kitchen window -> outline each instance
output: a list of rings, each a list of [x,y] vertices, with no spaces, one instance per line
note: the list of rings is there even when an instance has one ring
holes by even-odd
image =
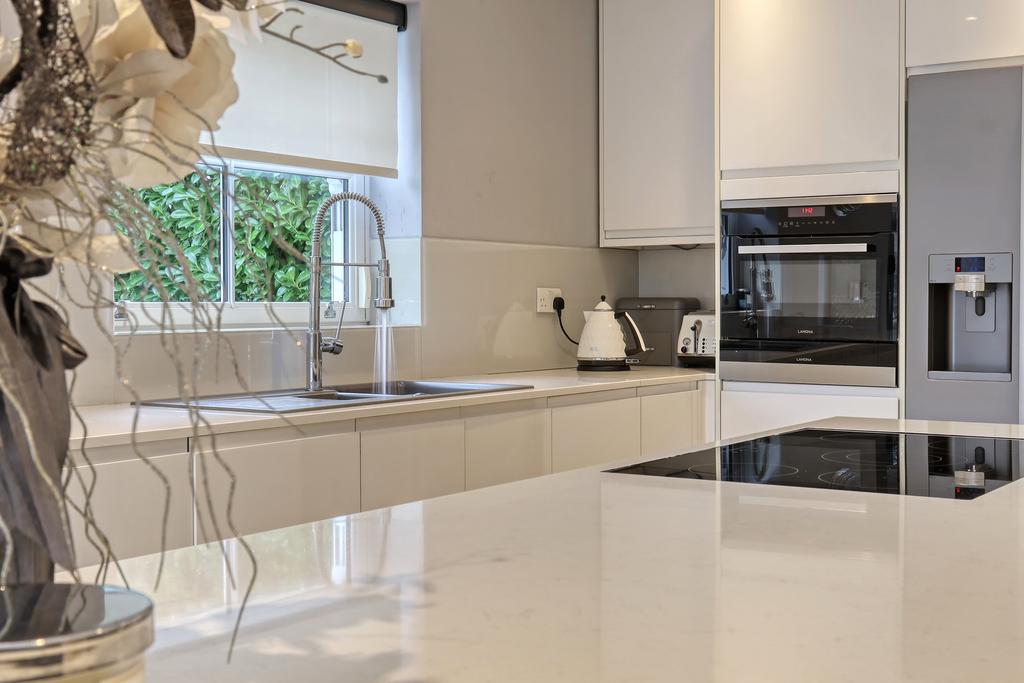
[[[219,316],[221,329],[303,328],[307,323],[310,271],[304,260],[310,253],[312,227],[318,206],[333,193],[351,190],[365,192],[366,180],[363,176],[296,167],[230,160],[208,160],[198,171],[180,181],[139,191],[137,196],[155,218],[172,230],[178,245],[156,243],[139,236],[132,240],[140,263],[158,277],[171,303],[165,311],[159,291],[148,284],[142,272],[120,274],[114,278],[115,333],[157,331],[165,327],[164,316],[168,314],[176,330],[206,328],[195,320],[199,314],[207,321]],[[322,253],[327,261],[369,261],[367,234],[371,219],[357,202],[335,204],[325,222]],[[344,321],[349,324],[366,324],[370,283],[361,271],[326,267],[320,284],[325,325],[334,324],[345,301]],[[193,277],[205,310],[195,311],[186,292],[183,259]]]

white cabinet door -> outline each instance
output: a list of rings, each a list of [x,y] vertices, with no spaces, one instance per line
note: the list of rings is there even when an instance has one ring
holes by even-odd
[[[677,387],[640,389],[641,421],[641,455],[646,458],[678,454],[704,442],[703,423],[703,409],[704,397],[695,382],[682,388]]]
[[[1024,56],[1024,2],[1016,0],[906,0],[907,67],[936,65],[950,63]]]
[[[466,489],[473,489],[540,476],[551,472],[551,415],[544,399],[536,401],[527,401],[461,409],[465,423]]]
[[[899,157],[899,130],[901,69],[900,50],[900,0],[721,0],[720,31],[720,122],[721,166],[724,179],[729,171],[748,172],[757,169],[774,169],[764,175],[785,175],[781,168],[890,162],[893,170]]]
[[[718,438],[717,432],[718,430],[718,394],[716,381],[700,381],[700,390],[702,395],[703,405],[703,421],[702,426],[703,442],[708,443],[715,442]]]
[[[625,459],[638,458],[640,454],[641,426],[640,401],[635,391],[626,389],[600,392],[581,396],[569,396],[550,399],[552,428],[552,471],[558,472]]]
[[[130,447],[118,447],[90,452],[90,458],[96,463],[93,470],[84,464],[76,467],[68,491],[69,500],[81,510],[84,505],[86,488],[92,488],[90,508],[96,525],[107,538],[115,557],[121,559],[160,552],[162,539],[166,533],[164,550],[193,545],[193,503],[187,442],[183,439],[167,447],[144,445],[139,448],[149,463],[137,458]],[[95,565],[102,556],[89,540],[98,538],[92,526],[88,531],[80,514],[69,509],[71,531],[79,566]],[[163,523],[165,504],[168,500],[166,528]]]
[[[722,439],[730,439],[744,435],[786,427],[806,422],[840,416],[887,418],[899,418],[899,404],[896,396],[846,395],[835,393],[789,393],[778,391],[757,391],[731,390],[726,387],[721,393],[722,429]]]
[[[601,186],[603,243],[608,246],[713,241],[715,217],[714,190],[714,0],[603,0],[601,7]]]
[[[357,421],[361,442],[362,510],[369,510],[463,491],[466,487],[465,430],[457,408],[413,415],[373,418]]]
[[[218,436],[216,454],[207,439],[200,440],[196,446],[197,534],[200,542],[280,528],[356,512],[360,510],[359,436],[352,431],[352,422],[303,426],[305,436],[290,428]],[[228,504],[231,482],[228,469],[233,473],[235,484],[229,523]],[[211,522],[206,486],[201,481],[205,473],[216,527]],[[334,433],[311,435],[330,429]]]

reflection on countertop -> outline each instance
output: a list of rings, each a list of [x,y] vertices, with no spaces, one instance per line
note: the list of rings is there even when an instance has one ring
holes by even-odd
[[[164,580],[156,593],[158,636],[148,659],[148,681],[283,681],[651,681],[1018,680],[1023,674],[1024,555],[1020,549],[1024,489],[1018,481],[971,501],[683,479],[606,474],[596,467],[250,536],[260,569],[232,663],[225,662],[230,631],[251,567],[237,541],[167,553]],[[834,419],[816,427],[1024,437],[1022,426],[882,420]],[[124,571],[137,589],[151,590],[158,557],[124,561]]]

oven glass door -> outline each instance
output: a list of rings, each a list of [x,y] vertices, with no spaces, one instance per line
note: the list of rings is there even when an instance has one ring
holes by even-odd
[[[817,341],[896,341],[896,235],[892,233],[820,237],[727,237],[723,251],[721,337],[725,339],[759,339]]]

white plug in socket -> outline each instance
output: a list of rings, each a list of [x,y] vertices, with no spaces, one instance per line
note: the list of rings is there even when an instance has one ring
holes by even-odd
[[[562,290],[559,288],[537,288],[537,313],[554,313],[553,301],[557,297],[562,297]]]

